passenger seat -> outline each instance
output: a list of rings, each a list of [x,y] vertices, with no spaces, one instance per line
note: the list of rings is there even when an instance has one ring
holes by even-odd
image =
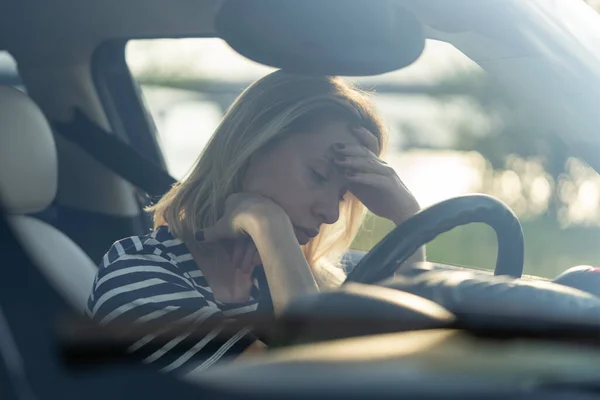
[[[42,112],[32,100],[20,91],[7,87],[0,87],[0,200],[19,239],[34,261],[53,286],[78,310],[83,312],[96,274],[97,268],[91,259],[75,243],[59,230],[44,222],[26,215],[44,210],[52,203],[57,191],[58,176],[57,153],[53,135],[49,124]],[[20,268],[17,264],[9,268]]]

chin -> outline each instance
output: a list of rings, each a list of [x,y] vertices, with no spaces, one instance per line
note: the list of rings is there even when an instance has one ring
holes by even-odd
[[[303,246],[309,243],[313,238],[317,236],[318,232],[319,231],[311,232],[309,233],[302,229],[298,228],[294,226],[294,232],[297,240],[300,245]]]
[[[309,243],[310,241],[310,239],[304,238],[298,238],[297,236],[297,238],[299,245],[303,246]]]
[[[309,243],[312,238],[309,237],[305,234],[301,232],[295,232],[295,235],[299,245],[303,246]]]

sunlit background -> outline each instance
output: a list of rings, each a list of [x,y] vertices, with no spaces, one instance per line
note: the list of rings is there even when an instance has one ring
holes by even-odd
[[[351,79],[362,88],[373,90],[375,103],[392,135],[387,159],[424,207],[454,196],[475,192],[487,193],[502,199],[516,212],[522,222],[526,237],[526,273],[550,277],[576,264],[600,264],[600,177],[581,160],[571,157],[563,145],[526,126],[528,116],[513,108],[501,89],[488,80],[481,68],[451,45],[429,40],[419,60],[406,69],[375,77]],[[229,104],[248,84],[273,70],[244,58],[231,50],[221,39],[152,40],[132,41],[127,48],[127,61],[140,86],[157,128],[158,137],[169,170],[177,179],[184,176],[207,142]],[[485,226],[472,225],[456,229],[439,237],[427,247],[429,260],[493,269],[496,253],[495,234]],[[369,217],[353,247],[367,250],[392,228],[388,222]],[[600,6],[600,1],[590,1],[591,6]]]

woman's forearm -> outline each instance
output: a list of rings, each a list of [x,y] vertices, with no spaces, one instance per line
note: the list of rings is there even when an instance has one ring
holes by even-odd
[[[269,286],[276,316],[283,311],[291,299],[300,295],[317,292],[318,288],[311,270],[298,243],[291,223],[286,215],[275,214],[268,217],[249,217],[245,223],[245,230],[252,238],[261,258]]]
[[[401,224],[409,218],[415,215],[420,211],[420,207],[415,199],[413,203],[412,201],[408,206],[403,207],[392,220],[395,224],[397,226]],[[399,267],[406,266],[419,262],[426,261],[426,255],[425,246],[422,246]]]
[[[426,261],[426,257],[425,246],[422,246],[402,264],[405,265],[411,265],[415,263],[422,262]]]

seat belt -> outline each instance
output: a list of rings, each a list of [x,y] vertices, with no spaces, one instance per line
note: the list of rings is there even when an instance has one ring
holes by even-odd
[[[55,132],[68,141],[78,146],[103,165],[138,188],[144,191],[155,200],[159,199],[178,181],[162,168],[138,152],[115,135],[104,130],[93,122],[80,110],[76,108],[73,120],[67,123],[54,123]],[[274,315],[272,299],[263,267],[257,271],[257,277],[261,288],[267,288],[262,292],[264,297],[259,304],[259,312],[265,315]],[[268,343],[268,338],[262,337],[263,342]]]
[[[163,168],[141,154],[129,145],[112,133],[104,130],[87,117],[81,110],[75,109],[74,118],[68,123],[54,122],[54,130],[58,135],[82,149],[100,163],[156,200],[166,193],[177,181]]]

